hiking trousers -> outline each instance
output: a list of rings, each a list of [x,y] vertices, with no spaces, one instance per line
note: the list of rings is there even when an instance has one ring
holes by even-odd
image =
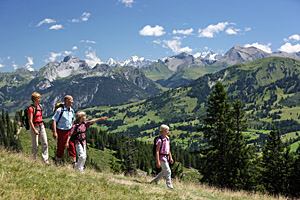
[[[86,160],[87,156],[86,151],[86,145],[83,145],[83,147],[80,143],[75,145],[76,152],[78,156],[78,160],[76,166],[75,164],[75,168],[82,172],[83,172],[84,167]]]
[[[165,162],[160,160],[160,162],[162,170],[151,182],[154,182],[159,183],[157,182],[165,176],[166,180],[166,183],[169,188],[173,188],[171,181],[171,170],[169,166],[169,162]]]
[[[64,153],[65,149],[65,145],[69,134],[70,134],[70,130],[63,130],[57,129],[58,138],[57,139],[57,148],[56,157],[61,159],[62,158],[63,158]],[[69,147],[68,149],[70,157],[76,157],[76,151],[75,153],[74,143],[70,141],[69,143]]]
[[[38,131],[39,135],[36,135],[31,127],[30,128],[31,137],[32,141],[31,155],[32,155],[34,159],[37,159],[37,154],[39,146],[39,137],[40,139],[40,140],[42,148],[42,158],[45,163],[49,162],[48,159],[48,149],[47,136],[44,125],[42,124],[43,125],[39,125],[35,126],[35,129]]]

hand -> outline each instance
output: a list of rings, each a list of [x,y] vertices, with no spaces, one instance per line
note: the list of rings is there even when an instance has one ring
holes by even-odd
[[[107,120],[109,118],[107,117],[102,117],[99,119],[103,120]]]
[[[37,135],[39,135],[39,133],[35,128],[34,133]]]
[[[171,157],[170,159],[170,163],[173,164],[174,162],[174,161]]]
[[[67,143],[65,145],[65,149],[68,149],[69,147],[69,142],[67,140]]]
[[[53,132],[53,137],[55,140],[59,137],[58,136],[56,132]]]
[[[161,167],[160,162],[157,162],[156,166],[158,167],[156,168],[160,168]]]

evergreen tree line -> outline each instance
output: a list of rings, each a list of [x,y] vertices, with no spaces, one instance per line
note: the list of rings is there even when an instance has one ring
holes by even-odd
[[[2,115],[0,119],[0,146],[3,146],[8,149],[12,150],[21,151],[22,149],[22,147],[17,135],[18,127],[18,121],[21,121],[16,118],[19,116],[16,116],[15,120],[11,120],[7,111],[2,110]]]
[[[231,104],[228,99],[224,86],[219,82],[217,82],[214,89],[210,94],[208,101],[207,112],[204,121],[204,134],[208,141],[208,147],[201,151],[200,165],[199,172],[203,175],[201,182],[221,188],[228,188],[236,190],[242,189],[246,190],[267,192],[273,195],[283,194],[282,195],[300,197],[300,187],[299,183],[300,177],[300,154],[295,155],[291,153],[289,144],[284,148],[279,131],[274,126],[265,144],[261,155],[255,152],[255,146],[246,144],[245,139],[242,132],[247,130],[247,123],[244,117],[245,115],[242,109],[242,105],[240,101],[236,101]]]

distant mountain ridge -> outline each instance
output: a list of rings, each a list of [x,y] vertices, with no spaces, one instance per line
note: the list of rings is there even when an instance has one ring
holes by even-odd
[[[183,123],[187,124],[202,121],[206,114],[206,105],[209,95],[217,81],[221,81],[227,91],[230,101],[241,100],[249,125],[251,129],[266,130],[271,130],[273,125],[280,129],[282,134],[299,131],[300,123],[300,61],[295,59],[276,57],[268,57],[248,63],[239,63],[227,68],[213,74],[207,74],[191,82],[169,90],[158,95],[147,98],[145,101],[137,102],[136,105],[124,105],[120,108],[114,107],[105,112],[111,112],[113,116],[118,115],[125,110],[129,113],[132,119],[137,119],[138,122],[127,119],[132,123],[128,125],[120,123],[119,128],[124,130],[126,126],[129,130],[136,130],[136,136],[140,138],[140,132],[155,129],[158,123],[162,122],[168,124]],[[135,125],[143,123],[142,128]],[[138,119],[148,119],[146,122]],[[119,129],[115,126],[116,131]]]
[[[38,71],[29,71],[25,69],[18,69],[14,72],[8,73],[0,73],[0,107],[13,112],[30,104],[30,96],[32,92],[37,91],[41,93],[45,97],[43,101],[47,107],[52,108],[56,101],[62,101],[63,96],[67,94],[76,95],[75,100],[74,107],[79,108],[94,105],[117,105],[136,101],[150,97],[159,93],[167,88],[175,88],[179,86],[190,82],[206,74],[214,73],[227,68],[232,64],[241,63],[246,63],[274,56],[281,57],[287,57],[300,60],[300,52],[296,53],[287,53],[279,52],[270,54],[258,49],[254,47],[245,47],[235,46],[222,56],[211,52],[194,55],[183,53],[160,60],[156,62],[149,62],[143,58],[133,57],[127,62],[123,62],[124,66],[118,65],[110,66],[107,64],[97,64],[91,68],[85,61],[73,56],[67,56],[60,62],[50,62]],[[85,92],[78,92],[79,87]],[[46,114],[52,113],[47,109]],[[87,97],[80,97],[81,93]],[[112,59],[110,63],[114,63]],[[132,66],[128,66],[131,62]]]
[[[98,64],[93,68],[89,67],[85,61],[75,57],[67,56],[60,62],[51,62],[36,72],[31,72],[27,70],[18,70],[12,73],[0,73],[0,108],[5,109],[11,112],[21,109],[30,104],[30,97],[31,93],[36,91],[43,95],[42,103],[44,106],[44,112],[45,116],[52,114],[55,102],[61,102],[66,94],[71,94],[74,98],[74,109],[91,106],[104,105],[115,105],[138,101],[159,93],[161,91],[152,80],[146,77],[144,73],[137,68],[127,67],[111,67],[105,64]]]

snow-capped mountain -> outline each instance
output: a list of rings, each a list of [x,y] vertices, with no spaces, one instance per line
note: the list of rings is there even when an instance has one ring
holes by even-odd
[[[63,61],[59,62],[52,62],[48,63],[45,67],[40,70],[40,75],[47,79],[51,82],[55,80],[57,77],[61,77],[62,78],[70,76],[71,74],[73,75],[77,73],[81,73],[86,71],[91,68],[87,64],[84,60],[80,60],[79,58],[71,56],[66,56]]]
[[[115,59],[110,58],[107,62],[108,65],[111,66],[130,66],[139,68],[140,67],[147,67],[157,61],[154,61],[148,60],[143,57],[139,58],[138,56],[132,56],[131,58],[124,61],[120,61],[120,62],[113,60]]]
[[[112,58],[110,58],[107,62],[107,63],[109,66],[113,66],[114,67],[118,65],[118,62],[116,61]]]
[[[209,51],[205,52],[199,52],[193,55],[196,58],[207,61],[212,62],[214,62],[221,58],[224,55],[217,53],[213,53],[212,51]]]

